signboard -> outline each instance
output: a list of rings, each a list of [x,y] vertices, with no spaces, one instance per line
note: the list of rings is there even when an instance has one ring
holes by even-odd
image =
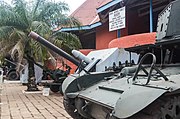
[[[116,10],[109,13],[109,31],[112,31],[120,29],[125,28],[125,16],[126,18],[125,13],[125,7],[123,7],[121,8]]]

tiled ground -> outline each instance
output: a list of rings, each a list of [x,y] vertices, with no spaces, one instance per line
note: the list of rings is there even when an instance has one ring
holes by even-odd
[[[0,112],[1,119],[72,119],[66,112],[64,109],[62,102],[63,101],[63,97],[59,94],[57,94],[52,92],[51,91],[49,96],[43,96],[42,93],[23,93],[22,89],[23,90],[26,90],[27,86],[23,86],[19,83],[15,83],[11,84],[9,83],[5,83],[4,85],[3,83],[3,88],[1,98],[1,114]],[[42,89],[42,87],[37,87],[40,89]]]

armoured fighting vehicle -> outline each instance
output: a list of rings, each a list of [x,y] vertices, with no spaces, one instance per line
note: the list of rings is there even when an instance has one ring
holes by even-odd
[[[156,43],[154,44],[147,45],[128,48],[126,50],[132,53],[136,52],[139,56],[139,61],[136,65],[131,62],[126,65],[122,63],[119,67],[119,72],[113,72],[109,71],[103,72],[93,72],[84,74],[81,72],[78,74],[76,73],[66,78],[62,86],[64,94],[64,106],[67,112],[75,119],[180,119],[180,60],[180,15],[180,0],[171,2],[158,16],[157,34]],[[134,60],[130,56],[130,61]]]
[[[127,61],[119,63],[119,66],[112,66],[115,68],[105,68],[112,70],[102,71],[96,71],[97,64],[103,59],[94,57],[94,59],[90,59],[90,62],[83,60],[86,62],[80,62],[73,58],[73,61],[68,55],[69,60],[76,64],[80,66],[74,74],[70,75],[65,79],[63,83],[62,88],[64,95],[64,99],[63,103],[66,111],[75,119],[180,119],[180,79],[179,81],[180,73],[180,27],[179,15],[180,9],[180,0],[170,3],[159,15],[158,19],[157,32],[157,36],[156,43],[147,45],[133,47],[131,48],[126,48],[127,52],[130,52],[128,57],[128,55],[122,59],[127,59]],[[32,32],[30,36],[39,41],[43,44],[48,46],[48,44],[42,42],[46,42],[43,38]],[[139,58],[138,63],[136,63],[137,57]],[[113,62],[113,60],[109,60],[109,62]],[[115,60],[119,58],[113,59]],[[136,53],[137,55],[133,54]]]

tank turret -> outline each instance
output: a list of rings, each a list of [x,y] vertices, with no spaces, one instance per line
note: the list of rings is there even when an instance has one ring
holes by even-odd
[[[171,40],[171,39],[176,37],[180,35],[180,17],[179,13],[180,9],[180,1],[178,0],[172,2],[159,14],[158,18],[157,29],[157,40],[160,41],[164,39],[168,39]]]

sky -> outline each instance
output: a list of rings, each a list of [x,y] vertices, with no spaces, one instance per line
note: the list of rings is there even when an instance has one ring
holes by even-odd
[[[74,11],[82,4],[87,0],[51,0],[54,1],[61,1],[67,3],[69,6],[70,10],[69,14],[70,14]],[[6,2],[11,3],[11,0],[5,0]],[[31,0],[25,0],[28,1],[33,1]]]

